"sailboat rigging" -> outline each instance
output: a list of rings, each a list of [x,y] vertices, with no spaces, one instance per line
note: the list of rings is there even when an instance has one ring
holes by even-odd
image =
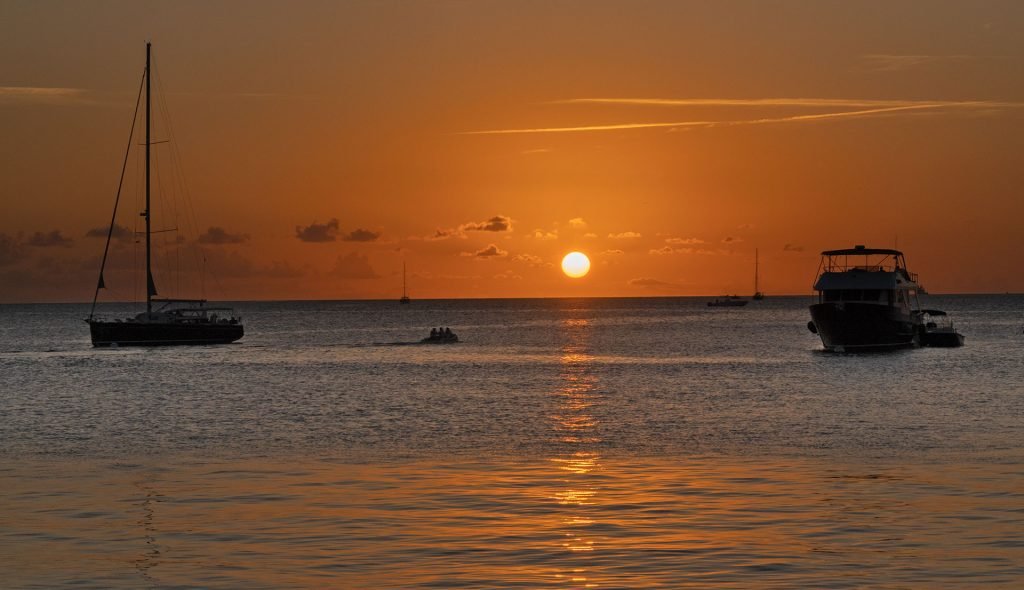
[[[759,250],[755,249],[755,262],[754,293],[752,297],[753,300],[763,300],[765,296],[759,289],[759,260],[758,251]]]
[[[229,343],[240,339],[244,333],[243,323],[230,307],[210,307],[205,299],[181,299],[157,298],[158,293],[152,270],[151,161],[151,113],[152,91],[151,43],[146,43],[146,65],[143,76],[146,97],[145,110],[145,208],[141,215],[145,221],[146,295],[146,310],[130,318],[113,320],[98,319],[95,312],[99,291],[106,288],[104,274],[122,188],[142,90],[141,85],[135,111],[118,189],[91,310],[87,320],[93,346],[119,346],[128,345],[145,346]],[[159,305],[154,312],[154,303]]]

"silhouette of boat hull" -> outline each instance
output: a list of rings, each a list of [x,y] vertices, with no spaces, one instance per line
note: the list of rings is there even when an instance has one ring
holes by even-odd
[[[959,347],[964,345],[965,337],[961,334],[953,330],[926,330],[921,335],[921,345],[931,347]]]
[[[827,351],[864,351],[887,350],[905,347],[912,347],[917,344],[918,326],[913,317],[896,309],[876,304],[845,301],[820,303],[811,306],[810,311],[813,325]]]
[[[707,302],[707,307],[742,307],[748,304],[747,300],[730,297],[729,298],[719,299]]]
[[[419,343],[426,344],[449,344],[458,343],[459,339],[457,335],[453,334],[452,335],[436,336],[423,338]]]
[[[110,346],[159,346],[182,345],[223,344],[234,342],[243,337],[245,328],[239,323],[223,323],[191,324],[174,322],[102,321],[91,321],[90,330],[93,346],[99,347]]]

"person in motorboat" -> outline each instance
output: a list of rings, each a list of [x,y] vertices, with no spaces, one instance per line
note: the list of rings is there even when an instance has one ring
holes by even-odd
[[[423,339],[421,342],[428,343],[449,343],[458,342],[458,336],[449,328],[435,328],[437,329],[432,329],[429,337]]]

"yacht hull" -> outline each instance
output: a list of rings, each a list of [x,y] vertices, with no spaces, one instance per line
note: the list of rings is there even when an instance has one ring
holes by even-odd
[[[877,351],[916,346],[918,342],[918,331],[913,317],[885,305],[849,301],[821,303],[810,306],[810,310],[813,324],[826,350],[838,352],[869,351]]]
[[[136,322],[109,322],[91,321],[90,326],[91,339],[94,347],[114,346],[155,346],[224,344],[236,341],[244,335],[244,329],[241,324],[221,323],[195,324],[190,323]]]

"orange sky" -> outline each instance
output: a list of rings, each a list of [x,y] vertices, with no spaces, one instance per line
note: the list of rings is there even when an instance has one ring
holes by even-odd
[[[148,2],[59,3],[6,1],[0,12],[0,302],[90,300],[104,241],[86,234],[108,223],[149,37],[175,142],[153,147],[159,164],[177,150],[193,208],[154,205],[154,228],[166,229],[156,275],[162,295],[196,296],[168,267],[191,259],[202,235],[207,296],[229,299],[396,298],[401,292],[401,261],[407,260],[412,298],[750,294],[756,247],[760,250],[763,289],[770,294],[809,294],[820,250],[858,245],[900,247],[931,292],[1024,292],[1022,235],[1024,175],[1024,5],[1017,2],[547,2]],[[115,244],[106,298],[132,298],[127,268],[137,253],[130,238]],[[589,254],[595,267],[584,279],[566,279],[557,263],[571,249]],[[117,223],[131,230],[138,222],[138,183],[130,174]],[[161,122],[153,139],[171,137]]]

